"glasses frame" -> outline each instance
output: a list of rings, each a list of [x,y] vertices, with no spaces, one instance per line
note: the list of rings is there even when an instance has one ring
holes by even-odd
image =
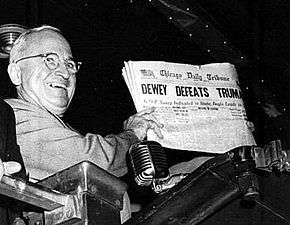
[[[48,64],[47,59],[46,61],[47,56],[52,55],[58,56],[57,57],[59,61],[58,64],[55,69],[59,66],[60,60],[60,58],[58,54],[53,52],[49,52],[51,53],[46,53],[35,55],[24,57],[21,58],[14,61],[12,62],[14,63],[18,63],[20,61],[32,58],[41,57],[45,59],[44,61],[46,66],[49,68],[47,69],[54,70],[52,69],[48,66]],[[76,66],[76,72],[72,72],[75,74],[79,71],[80,67],[82,64],[82,62],[78,61],[73,60],[75,59],[69,59],[70,60],[74,62]],[[67,66],[68,59],[67,59],[64,59],[64,63],[68,71],[72,70]]]

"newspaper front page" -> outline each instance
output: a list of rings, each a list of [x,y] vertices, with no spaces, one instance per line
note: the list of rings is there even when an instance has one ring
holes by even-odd
[[[130,61],[125,63],[122,73],[132,97],[137,111],[153,106],[157,108],[150,119],[157,120],[165,126],[162,129],[163,139],[159,139],[153,131],[148,131],[147,139],[159,142],[164,147],[192,151],[216,153],[224,153],[236,147],[247,145],[255,145],[255,141],[252,134],[247,125],[247,117],[242,98],[242,94],[239,85],[237,72],[232,64],[226,63],[217,63],[202,65],[195,65],[172,63],[157,61]]]

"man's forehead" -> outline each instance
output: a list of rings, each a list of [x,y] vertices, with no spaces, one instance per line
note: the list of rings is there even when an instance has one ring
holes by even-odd
[[[30,35],[30,36],[27,40],[27,51],[32,53],[36,52],[39,53],[43,53],[51,51],[54,52],[59,53],[71,54],[71,51],[70,46],[66,39],[60,34],[54,31],[42,31],[40,32],[34,33]]]

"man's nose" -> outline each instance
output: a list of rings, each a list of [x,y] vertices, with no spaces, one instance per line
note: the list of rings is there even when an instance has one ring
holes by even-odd
[[[69,78],[71,75],[68,70],[65,64],[61,62],[60,62],[57,69],[56,70],[57,74],[61,75],[64,79],[69,79]]]

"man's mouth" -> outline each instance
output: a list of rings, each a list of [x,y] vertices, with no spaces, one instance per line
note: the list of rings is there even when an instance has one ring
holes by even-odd
[[[66,89],[67,88],[65,84],[59,83],[49,83],[49,86],[53,88],[59,88]]]

